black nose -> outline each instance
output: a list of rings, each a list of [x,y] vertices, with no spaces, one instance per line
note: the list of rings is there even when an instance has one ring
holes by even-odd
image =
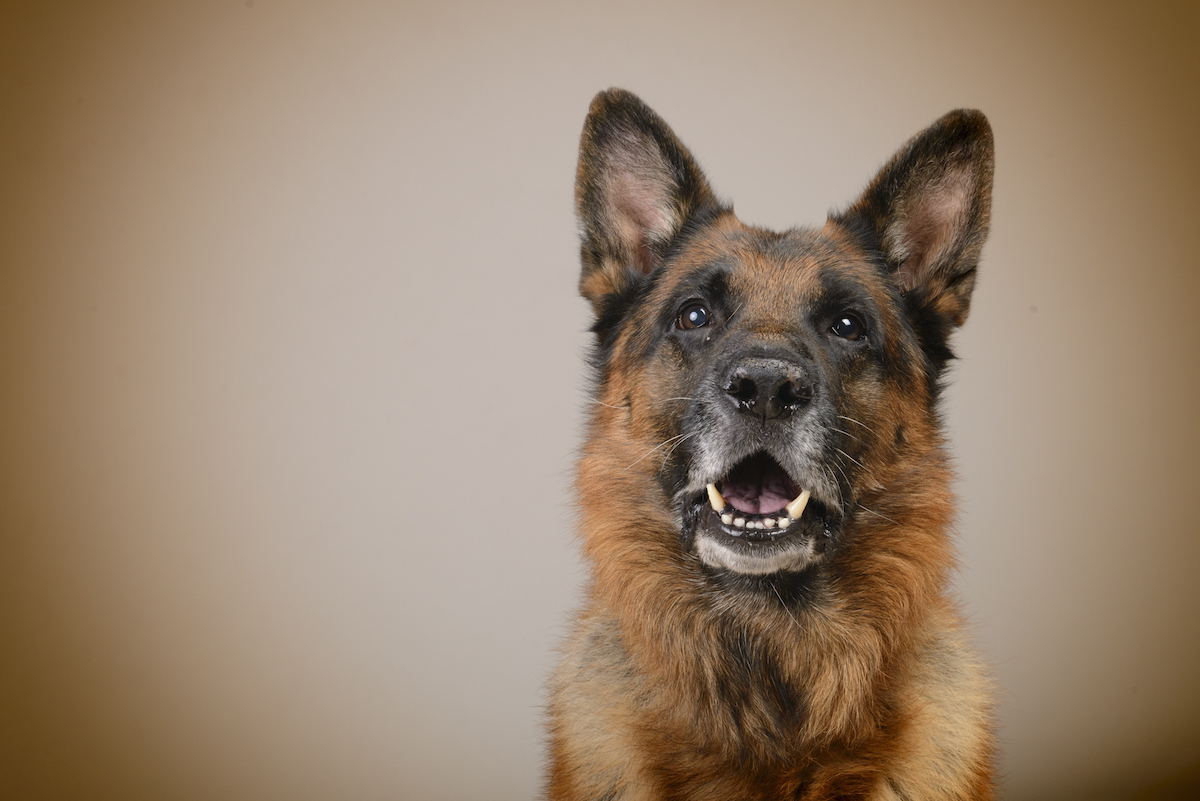
[[[809,403],[813,396],[812,387],[805,375],[806,371],[797,363],[777,358],[750,358],[738,361],[729,371],[724,381],[723,389],[735,404],[739,411],[765,421],[786,419]]]

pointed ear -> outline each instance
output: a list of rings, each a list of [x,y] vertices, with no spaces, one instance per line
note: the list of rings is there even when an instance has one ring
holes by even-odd
[[[576,211],[582,234],[580,291],[599,310],[604,296],[622,292],[661,266],[663,251],[691,216],[704,209],[719,207],[697,163],[663,120],[632,93],[612,88],[597,95],[592,101],[582,134],[576,184]]]
[[[984,114],[973,110],[952,111],[908,142],[875,177],[858,201],[843,214],[833,218],[883,254],[901,291],[960,326],[966,320],[980,253],[989,225],[994,157],[992,133]]]

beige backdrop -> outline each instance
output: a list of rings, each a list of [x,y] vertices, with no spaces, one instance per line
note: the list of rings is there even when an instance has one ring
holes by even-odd
[[[1002,690],[1005,799],[1180,798],[1200,770],[1200,538],[1194,510],[1200,486],[1197,100],[1200,30],[1195,4],[688,2],[331,3],[239,2],[4,5],[0,31],[0,798],[36,799],[530,799],[540,783],[542,685],[584,575],[572,538],[571,472],[586,395],[587,304],[575,294],[577,247],[571,208],[576,141],[590,96],[611,84],[635,90],[671,122],[745,220],[774,227],[820,222],[830,207],[846,203],[903,140],[952,107],[981,107],[993,120],[998,148],[993,232],[946,409],[961,475],[962,598]]]

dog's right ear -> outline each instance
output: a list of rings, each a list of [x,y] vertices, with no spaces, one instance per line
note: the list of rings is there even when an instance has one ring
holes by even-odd
[[[582,132],[576,182],[576,211],[582,233],[580,291],[600,314],[606,296],[618,295],[643,280],[662,264],[665,249],[690,217],[700,211],[720,208],[696,161],[661,118],[632,93],[611,88],[594,97]]]

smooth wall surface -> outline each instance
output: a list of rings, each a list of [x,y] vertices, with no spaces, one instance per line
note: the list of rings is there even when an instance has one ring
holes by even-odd
[[[946,410],[961,477],[961,591],[975,634],[1001,685],[1004,799],[1183,798],[1200,768],[1200,534],[1195,507],[1200,478],[1200,265],[1197,258],[1200,24],[1195,3],[551,3],[238,3],[10,4],[0,11],[0,797],[20,799],[529,799],[540,786],[542,686],[585,574],[572,539],[571,471],[586,399],[587,307],[576,294],[577,246],[571,208],[576,142],[590,96],[611,84],[636,91],[674,126],[745,220],[773,227],[820,223],[830,208],[849,202],[896,146],[950,108],[981,107],[992,119],[998,147],[994,223]]]

